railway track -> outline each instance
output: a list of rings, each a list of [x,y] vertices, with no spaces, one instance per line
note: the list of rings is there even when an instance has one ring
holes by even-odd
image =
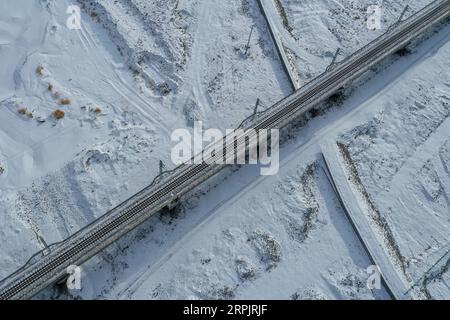
[[[31,260],[28,264],[0,282],[0,299],[25,299],[30,298],[49,285],[65,277],[67,267],[74,264],[81,264],[142,223],[152,215],[182,196],[221,170],[226,165],[209,165],[205,163],[196,165],[182,165],[175,170],[156,185],[151,185],[110,211],[100,218],[62,242],[52,247],[44,254]],[[254,124],[255,134],[262,129],[282,128],[303,113],[307,111],[365,72],[388,55],[405,46],[414,38],[433,25],[449,16],[450,12],[450,0],[438,0],[429,5],[385,34],[303,87],[290,96],[277,103]],[[220,143],[221,147],[240,150],[240,146],[245,145],[248,135],[237,136],[236,145],[233,141],[229,142],[226,138]],[[202,152],[211,160],[211,151],[215,147],[210,147]],[[257,148],[254,144],[248,148]]]

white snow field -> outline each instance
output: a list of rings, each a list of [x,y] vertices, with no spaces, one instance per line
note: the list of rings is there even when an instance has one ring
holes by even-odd
[[[382,34],[399,19],[406,6],[409,6],[404,15],[405,19],[432,1],[426,0],[380,1],[362,0],[358,1],[350,0],[262,0],[272,4],[273,14],[279,14],[280,18],[277,27],[278,32],[282,35],[285,46],[292,63],[295,65],[302,83],[304,83],[325,71],[326,67],[331,63],[338,48],[341,50],[335,61],[340,61],[352,54],[355,50],[365,45]],[[375,17],[376,13],[370,8],[375,5],[380,6],[381,19],[379,27],[369,31],[368,27],[375,26],[370,17]]]
[[[345,168],[347,178],[356,196],[345,195],[359,202],[362,212],[371,223],[397,270],[406,283],[418,290],[427,298],[449,298],[450,230],[450,173],[449,169],[450,123],[450,61],[448,57],[450,53],[449,37],[448,33],[442,42],[431,50],[420,63],[409,69],[402,79],[393,83],[379,94],[365,104],[367,109],[371,110],[362,121],[347,125],[336,141],[336,149],[341,158],[340,165]]]
[[[170,163],[171,133],[174,129],[191,126],[194,120],[203,120],[206,127],[234,128],[246,117],[252,114],[257,97],[269,106],[290,92],[288,83],[264,30],[255,27],[248,58],[243,55],[254,16],[258,13],[256,4],[246,6],[236,2],[204,2],[200,8],[194,2],[156,1],[150,6],[147,1],[80,1],[82,12],[82,30],[71,30],[66,27],[68,1],[20,1],[1,3],[2,30],[0,34],[2,79],[0,95],[0,164],[1,168],[0,185],[1,239],[5,245],[0,248],[0,277],[6,276],[28,260],[30,256],[47,245],[62,240],[149,184],[159,172],[159,160],[163,160],[169,170],[174,165]],[[64,119],[56,120],[52,114],[56,110],[65,111]],[[206,29],[202,27],[212,18],[211,14],[224,16],[210,20],[217,22]],[[60,99],[70,99],[70,104],[62,104]],[[150,21],[150,16],[158,17],[162,21]],[[158,29],[160,25],[168,25],[164,32]],[[194,36],[200,40],[188,40]]]
[[[448,62],[450,30],[448,26],[421,44],[407,56],[388,61],[363,84],[356,85],[353,91],[343,104],[322,116],[312,119],[303,127],[291,129],[293,138],[287,141],[281,150],[281,168],[279,177],[259,177],[258,168],[244,167],[231,174],[225,173],[198,191],[199,199],[192,197],[176,211],[152,218],[141,227],[84,266],[85,287],[76,294],[84,298],[153,299],[177,298],[200,299],[252,298],[299,299],[382,299],[390,298],[384,290],[367,290],[366,285],[367,276],[366,269],[372,263],[350,225],[324,173],[321,155],[323,142],[349,139],[355,143],[359,140],[348,136],[355,131],[360,132],[366,122],[373,118],[379,119],[380,110],[390,108],[390,116],[386,118],[385,134],[379,136],[380,147],[387,144],[382,138],[391,135],[400,135],[407,125],[396,126],[397,116],[410,109],[408,102],[393,104],[392,95],[400,100],[401,95],[418,101],[426,88],[444,88],[443,93],[436,95],[437,108],[449,93],[444,87],[448,76],[445,66]],[[418,255],[418,259],[408,259],[410,266],[416,263],[419,269],[409,267],[405,282],[414,285],[414,298],[448,298],[448,260],[446,256],[429,272],[429,268],[443,256],[448,245],[448,202],[444,191],[438,204],[422,201],[433,208],[437,221],[428,222],[430,216],[420,217],[420,228],[415,229],[427,238],[416,235],[415,242],[404,232],[395,235],[394,240],[404,244],[406,251],[428,241],[431,246],[426,255]],[[448,132],[440,124],[433,128],[424,123],[416,126],[415,130],[429,128],[436,132],[438,137],[448,136]],[[398,220],[408,215],[420,215],[420,205],[414,210],[398,208]],[[412,192],[404,197],[417,197],[416,193],[423,192],[423,187],[417,184],[405,189]],[[448,173],[439,172],[441,184],[448,189]],[[375,192],[374,195],[383,195],[392,199],[390,193],[403,191],[398,187],[390,192]],[[407,150],[411,144],[397,137],[393,140]],[[423,90],[414,90],[410,85],[413,80],[423,84]],[[424,139],[416,142],[421,145],[431,145],[435,140]],[[372,156],[375,161],[388,153],[384,151]],[[430,113],[441,119],[446,122],[445,113]],[[417,160],[433,155],[424,150]],[[358,201],[356,192],[347,199]],[[376,121],[373,130],[381,128],[381,123]],[[406,140],[415,141],[414,137],[410,132]],[[430,243],[435,234],[440,242]],[[343,167],[343,163],[333,163],[337,169]],[[378,242],[385,245],[382,233]],[[56,293],[49,291],[44,296],[50,297]],[[396,269],[394,256],[391,262]],[[423,277],[430,279],[422,284]]]
[[[369,290],[366,285],[371,258],[350,224],[323,169],[322,148],[327,143],[339,158],[332,168],[347,177],[341,181],[352,191],[341,195],[357,206],[389,258],[389,263],[416,298],[450,298],[449,282],[450,218],[450,143],[449,124],[450,76],[450,29],[447,23],[382,64],[341,95],[321,105],[328,111],[313,113],[285,132],[279,176],[261,177],[257,167],[230,168],[197,189],[174,210],[157,215],[83,265],[82,291],[62,292],[50,287],[38,297],[60,299],[179,299],[390,299],[386,290]],[[192,126],[195,120],[202,120],[205,127],[234,128],[252,113],[259,97],[262,110],[290,93],[292,89],[255,0],[143,0],[15,0],[0,3],[0,111],[0,279],[22,266],[34,253],[55,242],[63,240],[151,182],[158,175],[160,159],[170,170],[171,131]],[[302,83],[325,71],[338,47],[342,49],[338,61],[377,37],[396,21],[407,4],[411,6],[405,18],[431,1],[384,1],[382,30],[367,30],[365,22],[369,1],[330,0],[261,0],[269,3],[271,17]],[[66,25],[69,5],[81,6],[81,30],[70,30]],[[249,49],[245,48],[253,25]]]

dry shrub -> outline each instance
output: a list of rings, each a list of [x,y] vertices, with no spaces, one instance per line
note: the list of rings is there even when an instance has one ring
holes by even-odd
[[[48,91],[52,92],[54,87],[53,86],[51,83],[48,83]]]
[[[28,110],[25,108],[20,108],[18,111],[18,113],[23,115],[27,114]]]
[[[52,114],[54,118],[58,120],[64,118],[65,116],[65,112],[59,109],[58,109],[54,111],[53,112]]]
[[[26,108],[20,108],[18,111],[19,114],[25,115],[29,117],[29,118],[33,118],[33,116],[32,112],[31,112]]]
[[[60,99],[59,103],[62,105],[69,105],[71,104],[71,100],[69,99]]]
[[[43,76],[44,67],[41,65],[39,65],[36,69],[36,73],[41,76]]]

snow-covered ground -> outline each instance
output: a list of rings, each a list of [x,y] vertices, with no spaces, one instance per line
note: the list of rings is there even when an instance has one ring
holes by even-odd
[[[278,30],[283,37],[284,44],[288,53],[296,68],[303,83],[308,81],[326,70],[327,66],[331,63],[337,50],[341,49],[335,61],[341,61],[350,55],[356,50],[383,34],[386,30],[400,18],[406,6],[409,6],[404,15],[404,19],[433,1],[430,0],[377,1],[367,0],[323,0],[319,1],[313,0],[266,0],[275,4],[275,9],[280,15]],[[371,19],[377,14],[371,6],[379,6],[381,10],[381,24],[372,30],[367,28],[375,26]]]
[[[233,128],[252,113],[258,96],[267,107],[289,93],[289,87],[261,21],[255,17],[258,13],[256,4],[215,1],[202,2],[200,7],[194,2],[156,1],[151,5],[142,1],[79,1],[82,8],[82,30],[71,30],[66,27],[68,1],[20,1],[1,4],[2,30],[1,34],[2,79],[0,95],[0,159],[1,173],[0,180],[2,240],[10,245],[1,246],[0,277],[5,276],[24,263],[33,253],[51,243],[62,240],[151,182],[159,171],[159,159],[165,162],[167,168],[174,167],[170,161],[171,133],[174,129],[192,126],[193,120],[203,120],[206,127]],[[243,54],[253,21],[259,26],[253,32],[248,57]],[[57,120],[52,114],[57,109],[66,113],[63,119]],[[165,32],[159,30],[158,25],[167,25]],[[61,99],[70,99],[70,104],[63,104]],[[154,16],[162,21],[152,21]]]
[[[0,66],[3,76],[0,82],[0,241],[0,279],[21,266],[30,256],[47,245],[62,240],[150,183],[158,172],[160,159],[170,168],[170,134],[175,128],[191,127],[195,120],[202,120],[206,127],[233,128],[252,113],[258,97],[265,108],[291,92],[289,81],[280,62],[256,1],[142,0],[80,0],[75,3],[65,0],[21,0],[0,3]],[[405,57],[373,71],[339,108],[334,108],[300,128],[292,128],[291,138],[282,149],[282,169],[277,177],[260,177],[255,167],[227,170],[199,189],[175,211],[157,215],[84,265],[83,291],[72,293],[85,298],[257,298],[334,299],[389,298],[384,290],[368,290],[366,268],[372,264],[346,217],[323,171],[320,146],[322,139],[339,141],[347,146],[363,185],[380,214],[386,217],[403,258],[405,276],[411,282],[417,281],[449,246],[449,138],[447,120],[449,92],[449,30],[448,26]],[[384,1],[382,30],[367,31],[365,17],[368,1],[274,1],[274,19],[280,22],[279,32],[303,82],[323,72],[339,46],[342,50],[338,61],[381,34],[398,17],[407,3],[412,7],[407,16],[431,1]],[[426,297],[448,297],[448,263],[425,282]],[[73,3],[82,7],[82,30],[71,30],[66,27],[67,9]],[[52,112],[62,109],[65,118],[57,120]],[[245,48],[253,24],[249,51]],[[43,297],[55,297],[50,289]]]
[[[448,266],[450,262],[450,175],[449,167],[450,125],[450,66],[448,57],[450,53],[449,34],[439,44],[430,51],[422,61],[414,66],[399,80],[389,86],[365,105],[371,111],[361,123],[352,123],[351,129],[346,128],[336,141],[350,180],[356,193],[360,195],[363,211],[380,235],[380,241],[385,246],[400,274],[411,287],[415,283],[426,297],[441,298],[449,297]],[[421,279],[424,274],[430,275],[429,279]],[[433,283],[432,288],[427,288]]]
[[[293,129],[294,138],[283,147],[280,175],[275,177],[258,177],[258,168],[242,168],[230,176],[226,174],[216,179],[219,185],[211,189],[207,195],[187,201],[174,215],[155,217],[85,266],[85,289],[78,294],[85,298],[194,298],[280,298],[317,299],[388,298],[384,291],[368,291],[365,285],[367,278],[366,268],[371,264],[367,255],[350,226],[324,174],[320,146],[321,142],[348,136],[347,131],[354,132],[360,124],[377,115],[386,102],[391,106],[392,115],[385,120],[395,122],[394,114],[407,108],[406,104],[392,105],[390,94],[397,96],[399,91],[415,100],[424,94],[418,90],[415,94],[409,86],[411,79],[417,79],[426,87],[433,88],[433,82],[439,89],[446,80],[434,77],[435,72],[445,74],[448,52],[449,26],[408,55],[381,70],[352,94],[341,107],[311,121],[303,128]],[[438,221],[437,225],[429,224],[422,217],[419,231],[432,237],[436,228],[441,228],[442,245],[434,245],[435,252],[421,258],[425,264],[420,271],[410,274],[410,283],[420,283],[425,272],[445,251],[446,221]],[[427,280],[426,287],[432,298],[448,298],[448,283],[444,260],[428,274],[439,274]],[[397,126],[383,127],[387,134],[401,135]],[[435,216],[445,216],[448,212],[447,206],[436,209]],[[396,237],[408,246],[410,237],[401,234]],[[417,185],[407,197],[412,197],[422,189]],[[435,132],[449,135],[443,126]],[[412,213],[399,208],[404,216]],[[441,101],[442,93],[435,98]],[[429,155],[426,151],[419,158]]]
[[[218,206],[203,199],[192,209],[188,208],[177,218],[169,232],[169,237],[180,237],[170,245],[165,244],[167,236],[152,228],[145,240],[135,242],[121,253],[123,243],[117,245],[116,249],[109,251],[113,265],[95,262],[86,269],[86,285],[90,288],[82,292],[84,298],[97,298],[99,293],[106,298],[170,299],[179,298],[199,299],[250,298],[286,299],[377,298],[387,297],[384,292],[372,292],[366,288],[366,268],[371,264],[339,205],[312,147],[301,153],[283,160],[283,173],[275,177],[255,179],[254,174],[248,172],[238,181],[233,177],[208,195],[208,199],[220,199]],[[203,215],[201,223],[186,232],[187,220],[199,215]],[[156,218],[146,227],[165,225]],[[224,190],[232,186],[238,187],[231,193]],[[222,193],[228,193],[225,199]]]

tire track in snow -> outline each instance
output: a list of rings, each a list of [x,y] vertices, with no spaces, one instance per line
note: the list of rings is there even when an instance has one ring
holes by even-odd
[[[187,68],[184,84],[178,97],[174,100],[173,107],[182,106],[186,105],[191,98],[195,100],[199,107],[207,113],[213,113],[212,109],[213,103],[202,83],[204,77],[202,74],[203,58],[205,50],[205,46],[212,37],[211,32],[211,28],[206,28],[205,26],[211,26],[211,18],[214,7],[210,4],[215,0],[210,0],[208,1],[200,1],[200,6],[197,24],[195,33],[193,37],[194,40],[191,52],[191,58]]]

